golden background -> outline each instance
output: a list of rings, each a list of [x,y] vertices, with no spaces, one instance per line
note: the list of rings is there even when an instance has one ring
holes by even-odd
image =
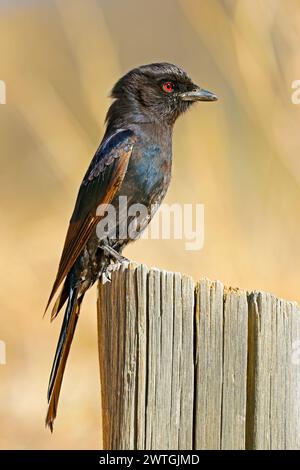
[[[166,202],[205,203],[205,246],[200,252],[185,251],[184,241],[140,241],[128,248],[125,255],[149,265],[189,273],[196,279],[202,277],[218,278],[228,285],[271,291],[279,296],[299,301],[300,227],[300,107],[291,103],[292,82],[300,77],[299,51],[300,45],[300,1],[293,0],[105,0],[1,1],[0,5],[0,77],[7,85],[7,105],[0,105],[0,147],[1,169],[0,195],[1,238],[0,340],[7,342],[7,365],[0,365],[0,448],[100,448],[99,377],[97,355],[95,288],[87,296],[65,376],[58,417],[53,436],[44,427],[47,384],[61,319],[51,325],[42,315],[56,271],[68,222],[82,176],[103,134],[105,114],[109,104],[109,91],[118,77],[134,66],[155,61],[169,61],[183,66],[196,82],[220,96],[218,103],[197,105],[175,125],[173,178]]]

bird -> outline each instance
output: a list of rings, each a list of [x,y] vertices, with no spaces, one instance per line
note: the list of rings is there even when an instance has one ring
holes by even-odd
[[[46,425],[53,433],[53,424],[57,414],[58,402],[65,368],[84,296],[87,290],[102,276],[109,280],[110,272],[114,265],[128,260],[121,254],[125,246],[137,238],[148,225],[167,192],[171,178],[172,156],[172,136],[175,120],[196,102],[201,101],[211,102],[218,100],[216,95],[195,84],[185,71],[180,67],[170,63],[164,62],[145,65],[134,68],[121,77],[114,86],[111,93],[112,102],[106,116],[106,129],[102,140],[92,159],[80,186],[73,213],[71,217],[57,273],[45,312],[57,295],[51,314],[52,322],[66,303],[66,306],[48,385]],[[118,206],[122,198],[126,198],[128,207],[138,203],[147,209],[143,217],[130,216]],[[110,207],[114,208],[116,216],[109,225],[108,230],[97,230],[106,216]],[[138,219],[136,236],[130,236],[126,231],[128,223]]]

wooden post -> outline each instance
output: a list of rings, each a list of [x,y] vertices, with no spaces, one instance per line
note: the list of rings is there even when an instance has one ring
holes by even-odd
[[[99,284],[98,317],[99,351],[102,395],[103,445],[105,449],[169,449],[173,450],[214,449],[300,449],[300,311],[296,304],[277,299],[271,295],[259,292],[249,293],[236,289],[225,289],[222,283],[203,280],[197,284],[187,276],[130,264],[128,268],[122,268],[112,274],[112,283]]]

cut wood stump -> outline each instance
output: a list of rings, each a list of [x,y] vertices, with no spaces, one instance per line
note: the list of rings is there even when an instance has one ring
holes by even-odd
[[[98,313],[99,352],[101,381],[103,432],[103,445],[104,449],[179,450],[224,449],[300,449],[300,309],[294,302],[284,301],[264,292],[247,292],[239,289],[225,288],[221,282],[204,279],[196,283],[189,277],[182,274],[150,269],[142,265],[132,264],[113,273],[111,283],[99,284]]]

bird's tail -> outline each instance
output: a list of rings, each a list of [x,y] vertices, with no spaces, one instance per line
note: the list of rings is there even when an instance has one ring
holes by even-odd
[[[46,426],[49,426],[51,433],[53,430],[53,423],[56,417],[59,397],[64,372],[71,345],[80,311],[80,307],[83,299],[83,295],[78,296],[78,287],[71,287],[70,285],[69,290],[68,301],[62,325],[58,343],[50,376],[48,388],[48,409],[46,419]]]

